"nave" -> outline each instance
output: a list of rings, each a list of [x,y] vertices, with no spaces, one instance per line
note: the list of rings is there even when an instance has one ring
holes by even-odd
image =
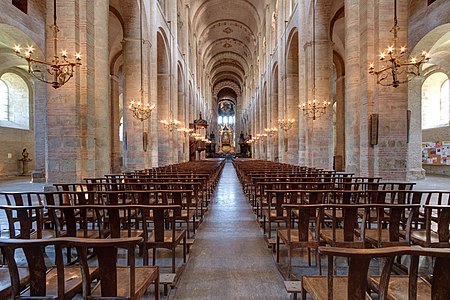
[[[249,187],[248,183],[257,181],[243,178],[265,178],[267,186],[269,173],[278,174],[271,184],[282,185],[281,176],[289,175],[290,194],[296,192],[291,188],[296,185],[321,186],[325,180],[328,190],[299,189],[300,194],[309,194],[309,201],[313,200],[312,195],[324,193],[330,195],[347,194],[352,195],[352,199],[367,192],[373,193],[376,186],[380,194],[389,193],[391,200],[401,201],[399,195],[424,196],[429,195],[440,197],[427,204],[420,201],[426,213],[427,208],[435,209],[432,204],[448,211],[448,191],[439,191],[439,187],[448,186],[448,178],[433,178],[420,182],[411,190],[397,189],[381,192],[388,182],[384,181],[371,183],[371,190],[365,190],[368,184],[355,182],[364,178],[350,175],[348,184],[353,188],[347,191],[339,190],[342,183],[329,183],[328,171],[320,171],[307,177],[298,177],[303,171],[293,169],[287,172],[287,168],[299,169],[297,166],[281,165],[271,165],[270,170],[263,170],[265,162],[253,160],[237,160],[233,162],[238,170],[240,180],[247,184],[243,190],[235,170],[230,162],[220,162],[220,171],[216,173],[219,179],[213,185],[213,192],[209,197],[208,210],[201,219],[195,218],[194,224],[177,225],[188,229],[193,241],[186,263],[182,260],[180,246],[176,252],[176,279],[170,288],[167,296],[162,291],[162,284],[158,294],[163,299],[290,299],[294,296],[288,294],[283,285],[283,280],[290,279],[297,284],[319,273],[316,263],[308,265],[306,257],[307,251],[296,251],[292,258],[292,273],[288,268],[288,253],[286,245],[280,245],[280,264],[275,263],[276,257],[265,241],[270,241],[263,233],[261,226],[266,228],[266,234],[271,232],[273,238],[279,235],[280,230],[289,223],[273,221],[272,230],[267,230],[267,222],[257,221],[248,200],[253,199],[254,187]],[[357,249],[341,249],[332,245],[321,249],[322,253],[333,252],[340,254],[357,255],[363,253],[370,257],[370,274],[380,274],[379,259],[374,259],[378,254],[389,255],[398,254],[408,257],[410,251],[419,251],[420,255],[436,255],[437,250],[427,252],[426,245],[420,251],[413,247],[400,247],[376,249],[369,245],[362,252]],[[17,182],[0,182],[1,204],[5,205],[3,197],[14,191],[24,194],[34,189],[37,193],[44,187],[40,184]],[[158,250],[156,262],[161,278],[170,273],[170,256],[167,251]],[[129,189],[133,183],[120,183],[124,191],[95,191],[96,195],[121,194],[127,194],[129,198],[134,193],[156,193],[152,190],[134,191]],[[338,274],[345,274],[349,272],[346,258],[337,260],[335,264]],[[1,218],[2,237],[1,244],[8,239],[7,225],[4,214]],[[326,279],[328,265],[326,256],[322,254],[322,279]],[[374,207],[378,205],[392,206],[395,204],[374,204],[353,202],[354,207]],[[154,288],[148,287],[142,299],[155,299]],[[158,174],[159,179],[168,177],[173,168],[168,168],[166,175],[161,168]],[[47,192],[47,195],[60,195],[71,196],[72,192]],[[335,288],[336,293],[346,291],[342,281]],[[142,268],[142,254],[136,255],[136,264]],[[259,194],[260,202],[275,190]],[[428,272],[426,260],[421,265],[421,272]],[[77,191],[79,195],[89,196],[89,192]],[[80,292],[75,295],[73,299],[83,299]],[[183,172],[178,170],[176,176],[181,180]],[[52,260],[53,252],[48,251],[48,259]],[[201,171],[197,170],[197,179],[201,178]],[[334,180],[338,179],[341,174],[335,173]],[[144,186],[144,178],[143,173],[140,185]],[[403,182],[402,185],[409,184],[415,186],[412,182]],[[158,184],[147,182],[147,187]],[[442,247],[449,243],[441,240]],[[107,184],[97,183],[97,188]],[[124,263],[124,255],[118,263]],[[326,285],[322,285],[322,291],[326,291]],[[286,187],[278,192],[287,192]],[[300,226],[300,222],[295,221],[295,226]],[[311,299],[326,299],[315,296]],[[338,201],[336,197],[327,201]],[[241,177],[246,171],[249,176]],[[194,164],[183,165],[192,168]],[[92,185],[84,182],[84,187]],[[197,228],[194,234],[192,225]],[[263,173],[267,177],[258,177]],[[365,222],[358,217],[360,223]],[[359,243],[365,239],[360,240],[353,243]],[[266,212],[271,209],[265,207]],[[392,274],[399,274],[397,270]],[[420,242],[414,239],[413,243]],[[297,182],[299,178],[304,180]],[[23,259],[17,260],[22,263]],[[314,249],[311,256],[315,254]]]
[[[231,163],[226,163],[219,182],[209,211],[196,236],[194,245],[191,250],[190,257],[179,283],[174,291],[174,299],[289,299],[283,284],[283,279],[276,266],[270,250],[264,241],[262,232],[248,203],[234,169]]]

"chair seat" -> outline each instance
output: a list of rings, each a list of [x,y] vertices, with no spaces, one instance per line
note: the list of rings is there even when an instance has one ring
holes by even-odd
[[[328,244],[335,247],[341,247],[360,248],[364,248],[364,241],[359,240],[357,236],[355,234],[354,236],[354,240],[352,241],[345,241],[344,238],[344,230],[342,229],[336,229],[335,232],[335,240],[333,240],[333,229],[321,229],[320,234],[320,238],[322,239]]]
[[[274,209],[265,209],[263,212],[264,215],[271,220],[276,219],[284,220],[287,219],[287,211],[285,210],[284,209],[282,215],[278,215],[276,210]]]
[[[194,216],[195,210],[194,208],[191,208],[189,211],[185,209],[182,209],[180,213],[180,215],[175,215],[175,219],[180,218],[190,218]],[[170,219],[174,217],[174,215],[171,211],[169,214]]]
[[[409,279],[407,275],[396,275],[390,277],[388,291],[387,300],[408,300],[408,291]],[[431,287],[430,283],[419,277],[417,281],[417,300],[426,299],[431,299]],[[378,288],[380,283],[380,276],[370,276],[368,279],[368,284],[371,289],[378,292]]]
[[[94,238],[96,239],[101,238],[99,230],[85,230],[87,231],[81,230],[77,230],[76,235],[76,237],[81,238]],[[60,232],[60,237],[67,237],[67,231],[64,230]],[[103,232],[104,236],[106,236],[110,233],[107,232]]]
[[[136,267],[135,272],[135,289],[136,299],[140,298],[144,295],[151,283],[159,278],[159,272],[158,267],[150,267],[147,266],[143,267]],[[130,297],[130,285],[129,281],[130,277],[130,268],[126,267],[117,267],[117,282],[119,282],[117,293],[117,297]],[[97,297],[101,295],[101,290],[100,285],[98,285],[92,289],[92,296]],[[114,297],[111,297],[107,299],[114,299]]]
[[[12,290],[9,271],[7,267],[0,267],[0,299],[8,299],[11,295],[11,288]],[[18,269],[20,281],[20,287],[24,287],[28,284],[29,280],[29,275],[28,268],[23,268],[19,267]]]
[[[65,293],[66,299],[70,299],[82,291],[82,275],[81,270],[79,266],[74,266],[70,267],[64,267],[65,289]],[[46,275],[46,295],[58,295],[58,276],[56,268],[52,268]],[[89,271],[92,277],[98,277],[98,269],[95,267],[90,267]],[[20,296],[29,296],[31,291],[27,288]]]
[[[437,233],[433,231],[430,232],[430,241],[429,245],[426,241],[426,230],[413,230],[411,233],[411,241],[415,244],[420,245],[426,247],[434,246],[439,244],[439,237]],[[444,246],[448,246],[449,242],[443,242]]]
[[[144,233],[144,231],[142,230],[131,230],[129,231],[125,229],[121,229],[123,230],[120,230],[120,237],[112,237],[115,238],[119,238],[136,237],[143,237]],[[111,235],[108,236],[111,237]]]
[[[302,281],[302,286],[310,295],[312,300],[328,299],[328,280],[327,276],[303,276]],[[348,298],[347,296],[348,292],[347,288],[348,284],[348,277],[344,276],[335,276],[333,279],[333,299],[339,300],[343,300]],[[366,299],[371,299],[369,295],[366,292]]]
[[[382,229],[381,232],[381,240],[378,240],[378,230],[376,229],[366,229],[365,232],[365,239],[371,244],[375,246],[387,247],[394,246],[408,246],[409,244],[410,243],[400,236],[398,241],[390,241],[389,238],[389,229]]]
[[[157,244],[161,243],[170,244],[178,244],[186,235],[187,230],[177,230],[176,229],[174,238],[172,238],[172,230],[165,230],[164,233],[164,240],[163,242],[155,241],[155,235],[152,233],[148,239],[146,244]]]
[[[290,229],[290,236],[289,238],[288,230],[284,228],[280,229],[278,229],[277,232],[278,236],[282,239],[285,244],[300,243],[309,243],[313,244],[317,243],[318,245],[318,242],[314,240],[314,236],[312,231],[308,229],[308,241],[299,241],[298,233],[298,229]]]
[[[41,232],[41,237],[38,237],[37,231],[34,231],[30,233],[29,239],[48,239],[52,238],[56,236],[56,234],[55,230],[51,229],[43,229]],[[15,230],[15,238],[20,239],[20,230]]]

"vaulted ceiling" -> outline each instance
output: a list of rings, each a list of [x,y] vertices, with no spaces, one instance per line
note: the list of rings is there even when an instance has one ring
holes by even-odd
[[[192,28],[197,35],[198,43],[198,53],[206,71],[209,75],[212,89],[218,91],[213,87],[220,86],[228,86],[227,82],[232,82],[241,89],[246,76],[250,73],[250,66],[256,61],[257,51],[257,37],[264,15],[264,0],[192,0],[190,6],[192,10],[191,19]],[[240,94],[238,90],[234,92]]]

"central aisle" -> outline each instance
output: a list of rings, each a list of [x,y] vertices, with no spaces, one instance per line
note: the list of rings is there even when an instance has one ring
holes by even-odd
[[[262,234],[244,194],[234,168],[231,163],[226,163],[215,194],[205,219],[196,235],[196,239],[188,262],[176,289],[171,291],[171,299],[290,299],[284,288],[283,279],[276,266],[270,250],[265,243]]]

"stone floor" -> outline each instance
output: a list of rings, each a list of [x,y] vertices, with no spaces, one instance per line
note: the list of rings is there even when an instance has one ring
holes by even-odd
[[[281,249],[281,264],[277,265],[273,254],[266,244],[261,230],[243,192],[231,163],[227,163],[224,169],[209,209],[204,220],[196,234],[194,244],[191,249],[187,264],[178,269],[180,275],[175,288],[171,290],[167,299],[290,299],[289,294],[284,290],[283,277],[287,267],[285,250]],[[42,191],[46,183],[31,183],[22,177],[8,180],[0,180],[0,191]],[[426,180],[417,181],[416,189],[429,189],[450,190],[450,177],[428,176]],[[298,278],[305,274],[314,275],[318,273],[317,268],[307,266],[305,255],[299,255],[293,263],[293,271]],[[322,268],[326,275],[326,260],[322,258]],[[153,295],[148,295],[147,299],[152,299]],[[0,198],[0,203],[5,202]],[[342,266],[347,264],[343,261]]]
[[[223,171],[222,176],[217,187],[213,203],[201,228],[196,235],[195,242],[190,255],[189,261],[176,288],[170,298],[175,299],[290,299],[285,290],[282,276],[278,271],[270,250],[264,241],[262,232],[246,199],[231,163],[227,163]]]

